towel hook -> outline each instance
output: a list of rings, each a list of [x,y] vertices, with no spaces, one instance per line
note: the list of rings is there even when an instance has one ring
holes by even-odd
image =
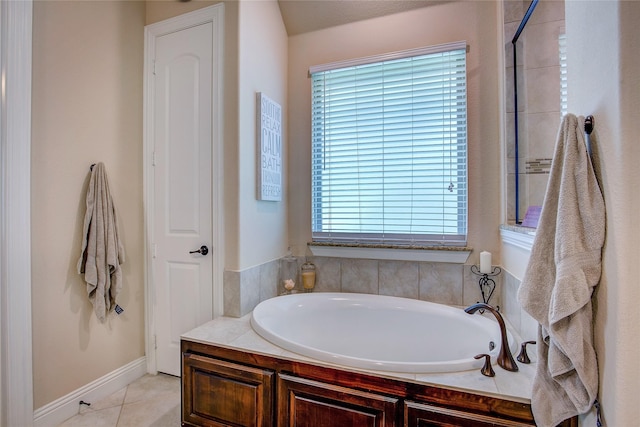
[[[593,130],[594,126],[594,118],[591,114],[585,118],[584,124],[585,138],[585,143],[587,152],[590,158],[592,158],[592,149],[591,140],[590,136]]]
[[[585,118],[584,127],[585,132],[589,135],[592,133],[594,126],[594,117],[591,115],[590,115]]]
[[[94,163],[90,165],[90,171],[93,171],[93,169],[96,164]]]

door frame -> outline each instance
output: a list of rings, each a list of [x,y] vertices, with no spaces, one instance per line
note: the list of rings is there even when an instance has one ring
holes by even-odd
[[[32,322],[31,291],[31,252],[30,193],[31,112],[32,37],[32,1],[0,1],[0,72],[2,76],[0,112],[0,181],[3,185],[0,189],[0,283],[0,415],[0,425],[18,425],[29,426],[33,424]]]
[[[211,254],[213,258],[212,303],[214,318],[223,315],[223,269],[224,265],[223,200],[223,113],[224,3],[217,4],[156,23],[145,26],[144,71],[143,154],[144,243],[145,285],[145,345],[148,373],[157,374],[157,366],[155,337],[157,324],[155,309],[156,292],[152,266],[153,258],[154,192],[155,188],[153,168],[153,154],[154,128],[153,107],[155,102],[153,79],[148,77],[153,73],[156,38],[176,31],[211,22],[213,26],[212,107],[212,203],[211,210],[213,217],[211,242],[212,246]]]

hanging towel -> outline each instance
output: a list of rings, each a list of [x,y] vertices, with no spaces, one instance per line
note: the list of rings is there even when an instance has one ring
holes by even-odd
[[[122,286],[122,275],[120,265],[125,261],[124,249],[119,237],[115,209],[110,193],[104,163],[98,163],[92,168],[90,181],[86,196],[86,211],[84,219],[82,248],[82,252],[77,266],[79,274],[84,274],[89,299],[93,305],[94,311],[100,322],[104,322],[109,312],[115,308],[117,298]]]
[[[586,151],[583,131],[584,119],[568,114],[563,118],[558,136],[546,194],[528,265],[518,293],[520,305],[540,324],[538,331],[538,362],[533,382],[532,409],[537,426],[554,427],[567,418],[589,411],[595,400],[598,387],[598,371],[596,355],[593,345],[593,317],[591,300],[593,289],[599,282],[601,274],[601,254],[605,236],[605,205],[590,159]]]

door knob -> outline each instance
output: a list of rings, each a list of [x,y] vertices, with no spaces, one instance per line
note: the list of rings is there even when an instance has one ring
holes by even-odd
[[[209,251],[207,247],[208,246],[203,245],[197,250],[191,251],[189,252],[190,254],[199,253],[204,256],[205,255],[207,255]]]

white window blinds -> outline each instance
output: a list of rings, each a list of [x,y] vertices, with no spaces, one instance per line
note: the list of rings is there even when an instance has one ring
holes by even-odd
[[[558,39],[559,43],[559,53],[560,75],[560,95],[561,103],[560,107],[561,111],[561,118],[568,112],[567,108],[568,102],[568,90],[567,86],[568,82],[567,75],[567,57],[566,34],[560,34]]]
[[[398,244],[466,244],[467,224],[467,136],[466,93],[466,43],[458,43],[420,50],[414,50],[385,56],[315,67],[310,70],[312,81],[312,229],[314,241],[333,241],[374,242]]]

